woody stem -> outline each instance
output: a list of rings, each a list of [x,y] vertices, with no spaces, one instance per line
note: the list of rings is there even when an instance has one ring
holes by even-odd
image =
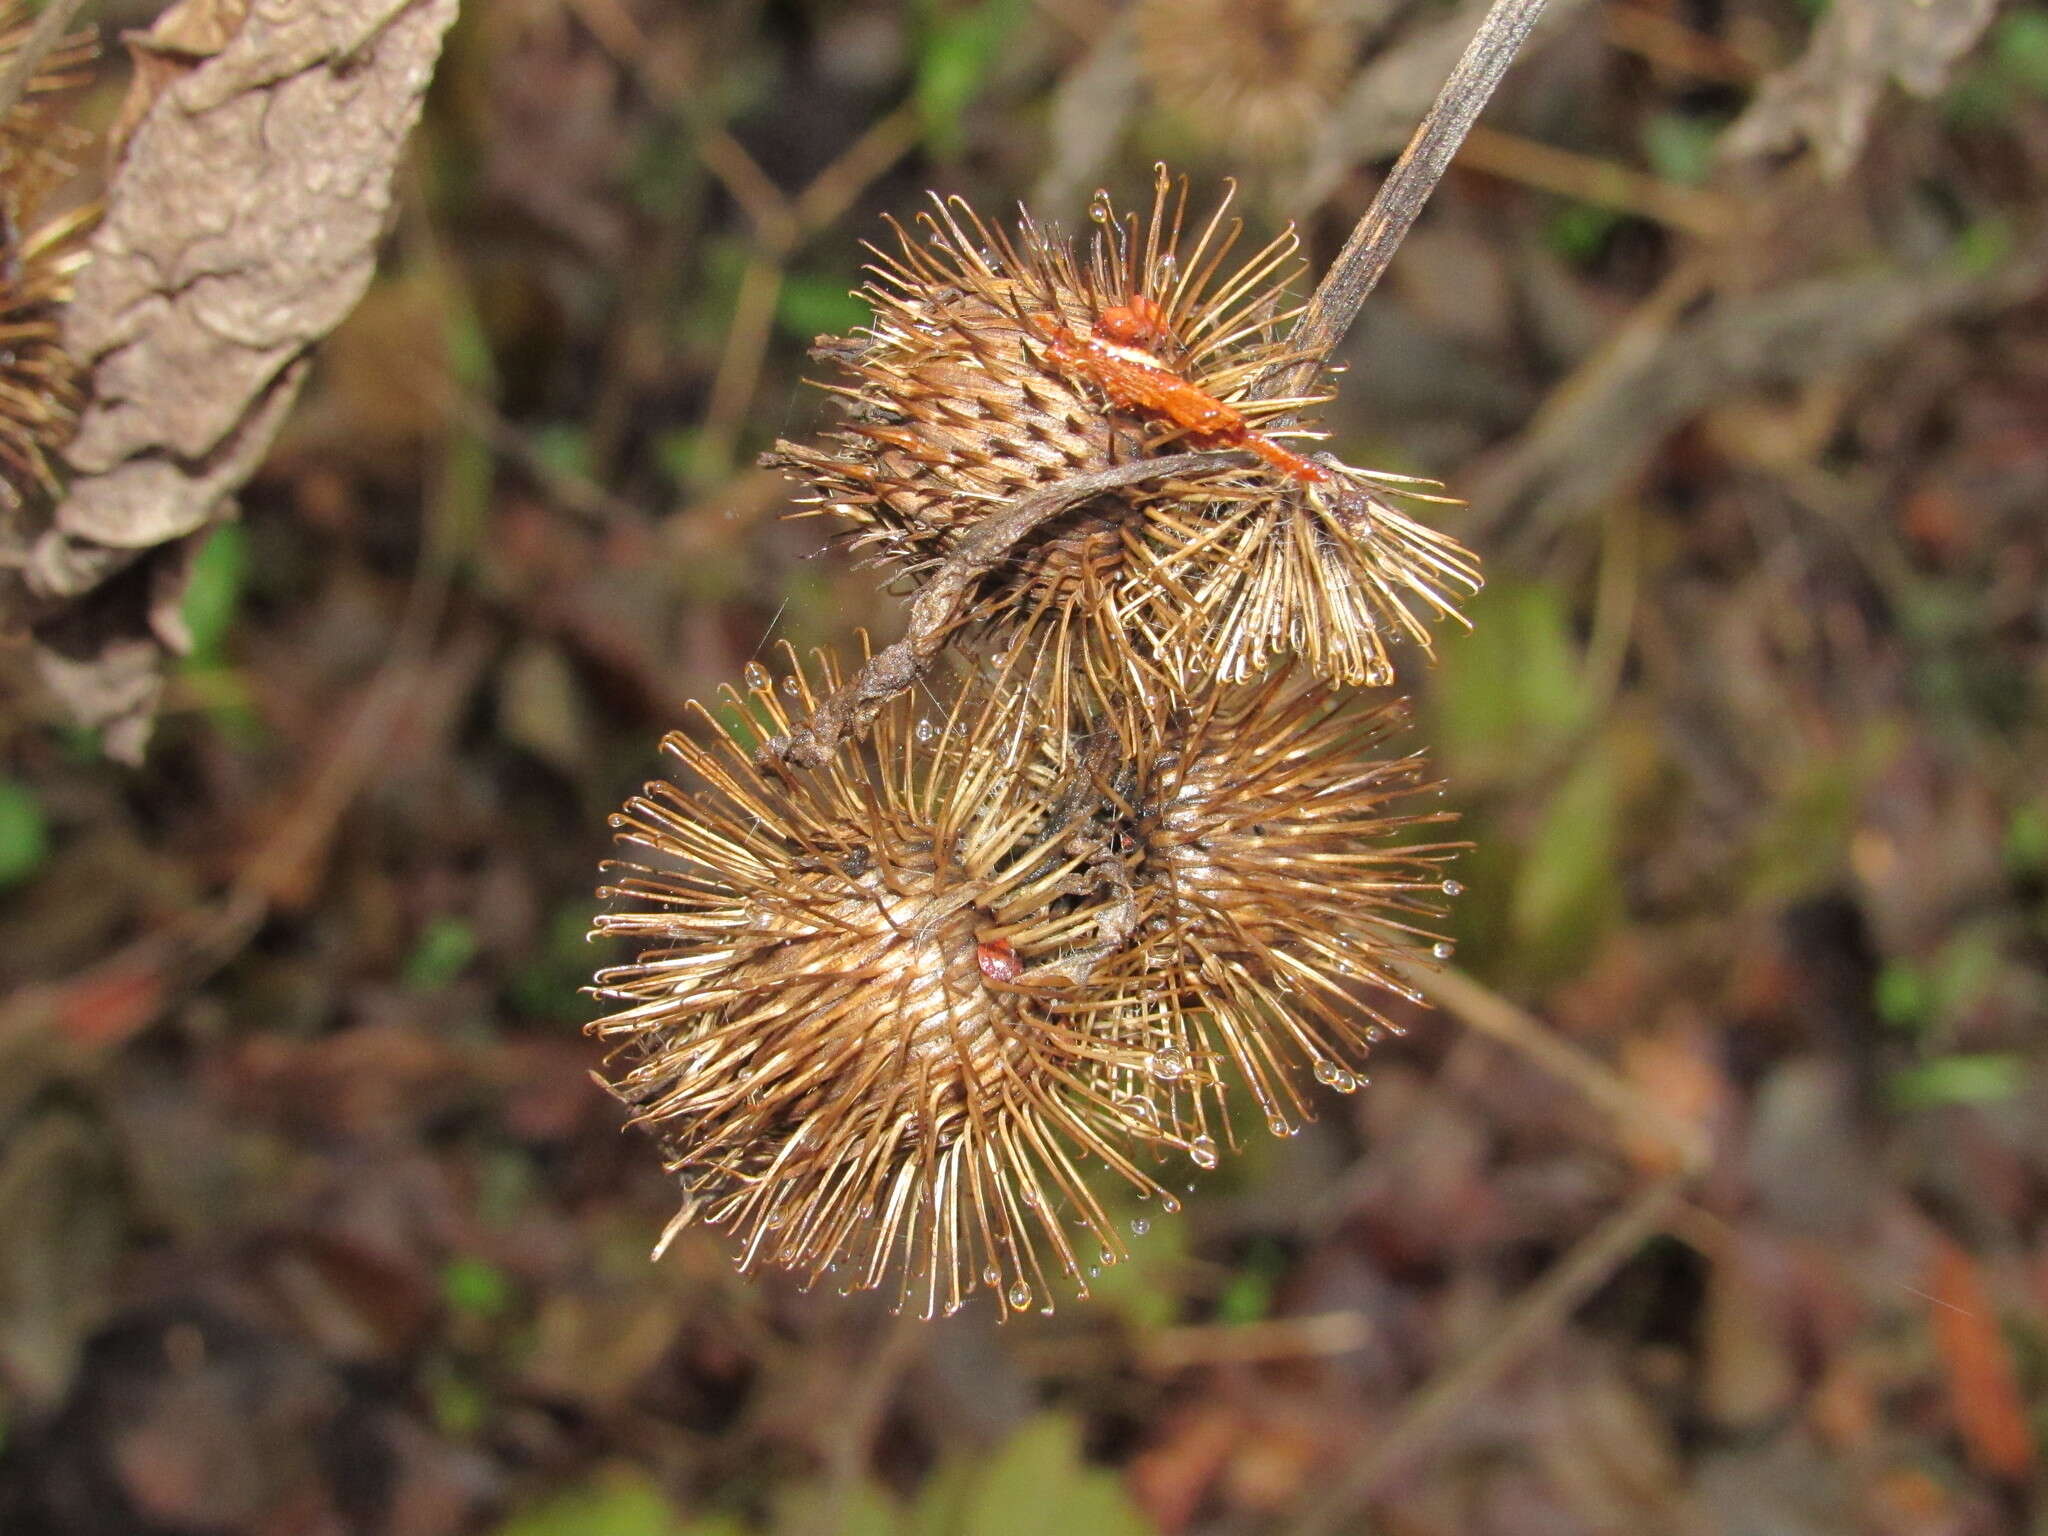
[[[931,666],[956,626],[976,585],[1038,527],[1089,498],[1146,481],[1196,473],[1243,461],[1232,451],[1207,451],[1141,459],[1065,479],[1024,496],[984,522],[950,554],[912,602],[906,636],[872,656],[850,680],[819,703],[808,720],[788,734],[766,740],[755,755],[764,766],[785,762],[815,769],[829,763],[846,737],[864,729],[889,700],[915,684]]]
[[[1289,338],[1300,357],[1258,392],[1267,398],[1303,395],[1312,390],[1317,373],[1354,322],[1361,306],[1376,284],[1541,13],[1545,0],[1495,0],[1425,117],[1309,301]]]

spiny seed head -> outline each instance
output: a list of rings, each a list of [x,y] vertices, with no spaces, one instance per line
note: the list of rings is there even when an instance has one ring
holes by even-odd
[[[27,496],[55,490],[50,455],[69,437],[80,400],[79,370],[61,343],[60,317],[86,256],[83,241],[90,214],[81,212],[43,225],[15,246],[11,227],[0,230],[0,306],[0,507],[19,505]]]
[[[84,83],[96,48],[92,33],[81,33],[65,40],[31,74],[18,101],[0,120],[0,509],[19,506],[27,496],[55,489],[49,456],[70,434],[79,402],[78,371],[60,343],[59,318],[85,257],[84,238],[93,217],[85,210],[49,220],[38,220],[38,205],[72,169],[63,151],[76,148],[85,136],[56,122],[52,99]],[[34,24],[33,13],[21,0],[0,0],[0,72],[13,62]]]
[[[1189,1097],[1222,1096],[1231,1080],[1249,1089],[1272,1129],[1285,1135],[1310,1111],[1308,1079],[1349,1092],[1372,1039],[1396,1027],[1375,1004],[1375,994],[1420,999],[1396,963],[1419,943],[1443,946],[1429,925],[1444,916],[1444,866],[1460,845],[1406,840],[1414,829],[1453,820],[1449,812],[1413,808],[1434,787],[1422,756],[1388,751],[1406,718],[1402,703],[1368,705],[1359,694],[1331,690],[1290,667],[1248,687],[1222,687],[1173,710],[1127,708],[1062,750],[1052,776],[1090,776],[1109,811],[1112,838],[1125,848],[1151,945],[1128,952],[1098,975],[1098,984],[1152,996],[1173,1019],[1167,1030],[1195,1070],[1173,1073],[1155,1110],[1162,1123],[1183,1124],[1203,1116]]]
[[[1324,0],[1140,0],[1134,11],[1140,63],[1155,96],[1204,141],[1269,161],[1297,154],[1315,138],[1354,65],[1358,38],[1355,18]]]
[[[1070,475],[1108,468],[1179,434],[1109,414],[1096,390],[1055,364],[1049,352],[1056,333],[1088,337],[1102,311],[1140,297],[1158,305],[1178,343],[1176,364],[1192,384],[1262,421],[1305,402],[1251,402],[1250,385],[1269,367],[1293,359],[1281,331],[1294,314],[1286,290],[1301,269],[1291,228],[1226,275],[1219,275],[1242,236],[1242,221],[1230,218],[1231,191],[1189,239],[1186,183],[1171,184],[1161,170],[1149,219],[1118,212],[1104,193],[1090,207],[1097,229],[1081,253],[1060,231],[1022,211],[1015,235],[987,224],[962,198],[940,199],[917,222],[922,239],[892,221],[899,249],[876,250],[863,293],[875,312],[874,324],[851,339],[821,338],[817,355],[838,365],[850,380],[832,389],[846,401],[847,424],[818,447],[781,442],[772,460],[811,482],[806,512],[829,514],[851,525],[851,544],[909,572],[934,562],[975,526],[981,512]],[[1055,581],[1089,543],[1113,543],[1129,509],[1151,493],[1137,489],[1106,500],[1040,541],[1038,578]]]
[[[1038,729],[1017,692],[985,679],[968,683],[943,710],[904,694],[823,771],[760,767],[751,754],[760,736],[790,730],[792,708],[815,709],[818,687],[789,652],[782,690],[751,665],[746,693],[727,688],[719,710],[695,709],[708,742],[677,733],[664,744],[686,770],[685,784],[651,783],[613,822],[633,861],[613,864],[599,931],[636,941],[638,959],[599,973],[597,993],[617,1009],[590,1029],[612,1047],[613,1090],[658,1137],[687,1197],[674,1229],[700,1218],[733,1231],[743,1272],[774,1264],[854,1290],[888,1286],[927,1314],[952,1310],[983,1284],[1018,1310],[1084,1273],[1076,1235],[1115,1254],[1122,1246],[1079,1165],[1096,1158],[1143,1194],[1163,1193],[1132,1157],[1189,1143],[1155,1118],[1146,1066],[1165,1042],[1159,1010],[1121,983],[1088,980],[1095,958],[1133,945],[1136,924],[1126,874],[1085,841],[1075,803],[1033,767]],[[822,687],[841,684],[837,664],[820,654]]]
[[[1228,217],[1230,193],[1197,231],[1186,215],[1187,189],[1160,170],[1149,217],[1120,214],[1102,193],[1090,210],[1096,226],[1082,248],[1023,213],[1013,239],[954,198],[921,219],[923,241],[899,229],[900,251],[877,255],[866,290],[876,322],[850,340],[821,339],[819,354],[840,366],[846,423],[816,446],[781,442],[769,460],[808,483],[804,512],[830,515],[848,528],[850,542],[915,581],[993,513],[1033,490],[1142,456],[1241,443],[1244,434],[1306,435],[1294,422],[1327,397],[1262,397],[1259,383],[1298,357],[1285,337],[1298,312],[1287,290],[1300,271],[1291,230],[1231,268],[1242,224]],[[1130,686],[1190,693],[1212,676],[1249,677],[1275,658],[1297,652],[1330,681],[1379,685],[1392,679],[1388,637],[1402,632],[1428,648],[1431,624],[1479,585],[1476,561],[1458,545],[1397,509],[1431,484],[1351,469],[1322,455],[1317,481],[1260,463],[1098,495],[1039,528],[982,585],[970,616],[1002,639],[1068,629],[1098,669]],[[1211,399],[1239,420],[1220,436],[1188,426],[1167,410],[1124,401],[1073,359],[1117,310],[1158,316],[1149,351],[1181,401]]]

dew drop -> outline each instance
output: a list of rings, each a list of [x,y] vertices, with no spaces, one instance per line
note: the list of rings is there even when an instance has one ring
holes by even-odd
[[[1148,1234],[1150,1225],[1147,1219],[1141,1217],[1132,1219],[1130,1223],[1130,1231],[1134,1237],[1142,1237]]]
[[[1099,192],[1091,201],[1089,209],[1089,218],[1097,224],[1109,224],[1113,217],[1113,212],[1106,193]]]
[[[1018,1280],[1012,1284],[1007,1294],[1008,1302],[1013,1309],[1021,1311],[1030,1305],[1032,1298],[1031,1286],[1023,1280]]]
[[[991,1263],[983,1269],[981,1276],[983,1283],[993,1288],[999,1284],[1001,1276],[998,1267]]]
[[[1163,1195],[1161,1201],[1161,1209],[1168,1214],[1177,1214],[1181,1208],[1179,1200],[1171,1195]]]
[[[1270,1133],[1277,1137],[1284,1138],[1290,1138],[1296,1134],[1297,1128],[1283,1116],[1276,1114],[1268,1118],[1268,1128]]]
[[[801,698],[802,689],[801,684],[796,676],[792,675],[783,679],[782,691],[785,695],[793,700]]]
[[[1146,1058],[1145,1069],[1154,1080],[1166,1083],[1177,1081],[1185,1075],[1188,1065],[1186,1056],[1178,1049],[1169,1047],[1153,1053]]]
[[[1196,1137],[1189,1145],[1189,1155],[1198,1166],[1205,1169],[1213,1169],[1218,1166],[1219,1160],[1216,1145],[1212,1137],[1205,1134]]]
[[[1454,879],[1447,879],[1442,882],[1441,889],[1443,894],[1448,897],[1456,897],[1462,895],[1466,889],[1463,883]]]
[[[930,743],[939,733],[941,728],[928,718],[917,721],[914,732],[916,740],[920,743]]]
[[[1087,1269],[1087,1274],[1090,1279],[1099,1278],[1100,1272],[1099,1267],[1091,1266]],[[1085,1289],[1083,1293],[1085,1296]]]
[[[1448,961],[1455,955],[1455,947],[1452,943],[1445,941],[1439,941],[1432,946],[1431,953],[1434,958],[1440,961]]]
[[[1177,282],[1179,274],[1177,257],[1170,252],[1159,257],[1155,267],[1157,281],[1156,286],[1162,290],[1172,287]]]
[[[765,691],[771,687],[771,678],[767,668],[757,661],[749,661],[744,668],[742,675],[748,689],[756,691]]]
[[[1039,1309],[1040,1315],[1049,1317],[1055,1315],[1055,1305],[1049,1302]],[[1085,1291],[1082,1295],[1082,1299],[1086,1299]]]
[[[1327,1059],[1318,1058],[1314,1061],[1312,1071],[1317,1082],[1327,1085],[1333,1084],[1337,1074],[1341,1069],[1338,1064]]]

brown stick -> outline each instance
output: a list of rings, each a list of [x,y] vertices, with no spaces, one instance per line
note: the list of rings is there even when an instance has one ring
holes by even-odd
[[[1039,526],[1093,496],[1150,480],[1205,471],[1244,461],[1248,456],[1232,451],[1208,451],[1142,459],[1066,479],[1021,498],[983,523],[950,554],[912,602],[905,637],[875,654],[848,682],[819,704],[809,720],[785,736],[769,738],[756,756],[765,767],[781,761],[818,769],[829,762],[847,736],[865,729],[887,701],[919,681],[942,649],[976,584]]]
[[[1404,151],[1307,304],[1289,340],[1304,359],[1288,366],[1258,391],[1264,399],[1302,395],[1311,391],[1317,372],[1353,324],[1360,309],[1540,15],[1546,0],[1496,0]]]

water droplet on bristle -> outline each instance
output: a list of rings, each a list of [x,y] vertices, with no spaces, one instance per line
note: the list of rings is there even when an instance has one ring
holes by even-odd
[[[749,690],[764,691],[770,687],[771,683],[770,675],[766,667],[756,661],[750,661],[745,666],[742,674],[744,683]]]
[[[929,718],[918,720],[914,732],[916,740],[920,743],[930,743],[939,733],[939,728]]]
[[[985,1284],[993,1288],[999,1284],[1001,1276],[998,1268],[993,1263],[984,1268],[981,1278]]]
[[[1134,1237],[1143,1237],[1149,1233],[1149,1221],[1144,1218],[1133,1218],[1130,1223],[1130,1231]]]
[[[1188,1065],[1186,1055],[1177,1049],[1168,1047],[1146,1057],[1145,1068],[1149,1076],[1160,1082],[1170,1083],[1178,1080],[1185,1075]]]
[[[1007,1294],[1007,1300],[1013,1309],[1021,1311],[1029,1306],[1032,1298],[1032,1290],[1028,1283],[1020,1280],[1012,1284]]]
[[[1455,953],[1455,947],[1451,942],[1440,941],[1431,946],[1431,953],[1434,958],[1440,961],[1449,961]]]
[[[793,700],[801,697],[802,688],[798,678],[793,675],[784,679],[781,686],[784,694]]]
[[[1447,879],[1442,882],[1441,889],[1443,894],[1448,897],[1456,897],[1464,894],[1465,886],[1460,882],[1453,879]]]
[[[1215,1142],[1209,1135],[1202,1135],[1193,1139],[1189,1146],[1189,1155],[1196,1165],[1205,1169],[1213,1169],[1218,1166],[1219,1159]]]

